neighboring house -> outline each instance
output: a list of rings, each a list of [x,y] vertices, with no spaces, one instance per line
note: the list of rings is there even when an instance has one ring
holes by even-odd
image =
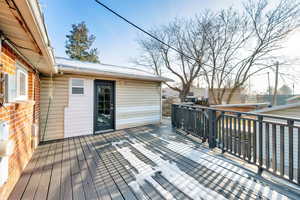
[[[300,119],[300,103],[295,103],[293,104],[289,104],[277,106],[274,106],[270,108],[261,109],[261,110],[254,111],[254,113],[267,115],[278,116],[294,119],[295,118]],[[298,147],[298,139],[300,123],[296,122],[295,122],[293,130],[293,151],[295,152],[299,152]],[[288,157],[289,159],[289,150],[286,146],[284,149],[285,164],[286,168],[285,166],[286,173],[287,173],[289,162]],[[280,119],[276,120],[273,118],[264,117],[264,120],[281,124],[287,124],[287,120],[284,120]],[[283,132],[284,136],[284,142],[285,144],[289,144],[289,132],[288,127],[285,127]],[[263,126],[263,149],[265,149],[266,132],[267,128],[264,123]],[[272,133],[272,128],[273,127],[269,126],[269,135],[270,147],[272,148],[273,144]],[[276,136],[277,145],[276,146],[276,151],[280,153],[280,134],[278,134]],[[298,157],[297,153],[293,153],[294,163],[298,163]],[[276,125],[276,133],[280,133],[280,126]],[[299,166],[294,165],[294,168],[295,172],[293,173],[298,174],[297,170]],[[280,160],[279,155],[281,154],[276,154],[279,156],[277,157],[278,165]],[[272,153],[273,149],[270,149],[270,157],[272,157]],[[265,158],[265,154],[264,152],[264,156]]]
[[[191,96],[199,98],[199,99],[204,98],[209,98],[209,100],[210,104],[214,104],[212,92],[209,92],[208,88],[205,88],[191,87],[189,96]],[[232,98],[229,104],[238,104],[243,103],[242,92],[244,90],[240,89],[237,89]],[[179,101],[179,92],[173,90],[169,88],[164,88],[163,91],[163,97],[166,98],[177,98]],[[231,89],[226,89],[222,100],[222,104],[225,104],[229,94],[230,90]],[[215,89],[215,94],[218,94],[218,90],[224,90],[222,89]]]
[[[0,1],[0,55],[1,83],[0,130],[0,200],[6,199],[16,183],[30,158],[38,142],[40,101],[40,73],[47,74],[55,73],[54,60],[49,44],[45,27],[43,23],[43,18],[38,4],[36,0],[18,1],[7,0],[9,1]]]
[[[177,98],[179,101],[179,92],[172,89],[168,87],[162,89],[162,94],[163,98],[167,99],[168,98]]]
[[[273,100],[273,95],[261,95],[257,94],[259,95],[245,95],[245,97],[244,98],[246,103],[257,103],[270,102],[270,104]],[[292,95],[282,95],[278,94],[276,97],[276,105],[285,105],[287,103],[287,99],[292,97]]]
[[[245,104],[229,104],[213,105],[210,107],[216,108],[220,110],[232,111],[247,112],[255,111],[256,110],[265,108],[271,105],[269,104],[271,103],[249,103]]]
[[[136,69],[77,61],[64,58],[56,58],[58,74],[41,78],[41,108],[42,106],[41,115],[41,140],[45,141],[90,134],[133,127],[148,124],[159,123],[162,118],[162,114],[161,83],[170,79],[153,75]]]
[[[296,95],[298,96],[294,96],[290,98],[289,98],[286,100],[288,104],[296,103],[300,103],[300,95]]]
[[[202,88],[192,87],[190,91],[194,94],[191,96],[194,96],[200,98],[209,98],[209,103],[211,104],[215,104],[214,102],[213,93],[207,88]],[[243,89],[237,89],[234,93],[229,103],[227,104],[238,104],[243,103],[242,100],[242,93]],[[222,104],[226,104],[227,99],[230,93],[231,89],[225,89],[225,92],[222,99]],[[223,88],[218,88],[220,89],[214,89],[214,93],[217,97],[218,93],[223,93]]]

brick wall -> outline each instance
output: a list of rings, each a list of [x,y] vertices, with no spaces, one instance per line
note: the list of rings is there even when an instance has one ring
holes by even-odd
[[[22,62],[28,69],[28,100],[20,102],[6,104],[5,107],[0,107],[0,119],[8,122],[10,131],[10,138],[14,143],[14,153],[10,156],[9,161],[9,179],[4,185],[0,186],[0,199],[2,200],[7,198],[20,176],[22,171],[28,162],[31,157],[37,142],[35,137],[32,136],[32,130],[33,124],[38,124],[39,119],[39,115],[40,107],[39,109],[40,91],[40,85],[39,75],[25,62],[13,52],[14,51],[3,43],[1,57],[1,62],[3,65],[1,70],[10,74],[15,73],[16,69],[16,61]]]

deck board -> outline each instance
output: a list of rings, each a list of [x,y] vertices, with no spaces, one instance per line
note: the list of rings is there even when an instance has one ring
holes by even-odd
[[[48,152],[50,149],[51,145],[47,145],[42,153],[41,158],[38,162],[36,168],[35,168],[33,173],[23,195],[22,198],[30,200],[30,199],[34,199],[34,197],[36,193],[38,187],[41,182],[41,177],[43,172],[43,168],[46,166],[47,162],[47,158]]]
[[[62,142],[58,142],[55,147],[55,151],[54,160],[51,177],[50,183],[48,191],[48,199],[53,200],[61,199],[60,198],[60,194],[61,176],[61,164],[62,160],[63,144]]]
[[[52,171],[53,167],[53,163],[55,152],[55,148],[56,144],[54,142],[50,147],[47,156],[46,166],[44,166],[41,177],[40,182],[40,183],[36,192],[34,199],[38,200],[42,200],[47,199],[48,190],[51,178]]]
[[[23,199],[70,199],[87,200],[91,199],[108,200],[130,200],[191,199],[271,199],[298,198],[298,194],[287,190],[279,185],[271,184],[254,173],[244,169],[232,161],[211,153],[209,149],[183,135],[173,132],[169,126],[145,126],[98,135],[82,136],[48,143],[39,146],[15,187],[9,198],[14,200]]]
[[[21,199],[19,198],[21,198],[32,175],[37,164],[39,159],[41,159],[42,153],[42,151],[45,149],[42,147],[40,148],[38,148],[32,157],[30,161],[25,168],[19,180],[15,186],[9,198],[9,200]]]

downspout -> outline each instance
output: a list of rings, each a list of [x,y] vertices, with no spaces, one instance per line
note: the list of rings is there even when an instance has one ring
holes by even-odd
[[[53,96],[53,74],[51,73],[50,81],[49,90],[48,105],[46,116],[44,128],[42,138],[42,142],[44,142],[45,134],[46,134],[48,121],[50,110],[51,105]]]
[[[0,93],[1,97],[0,95],[1,100],[0,103],[0,107],[3,107],[4,103],[5,94],[4,81],[4,77],[3,64],[2,59],[3,61],[2,54],[2,45],[3,37],[4,36],[0,35],[0,77],[1,81],[0,88],[1,86],[0,90],[1,94]]]

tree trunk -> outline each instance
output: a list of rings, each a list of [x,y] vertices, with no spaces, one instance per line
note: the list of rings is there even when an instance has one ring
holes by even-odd
[[[188,85],[183,85],[181,92],[180,91],[179,95],[180,100],[182,103],[188,94],[190,90],[190,86]]]
[[[227,98],[226,103],[227,104],[229,104],[234,94],[234,92],[238,89],[235,87],[233,88],[232,88]]]

